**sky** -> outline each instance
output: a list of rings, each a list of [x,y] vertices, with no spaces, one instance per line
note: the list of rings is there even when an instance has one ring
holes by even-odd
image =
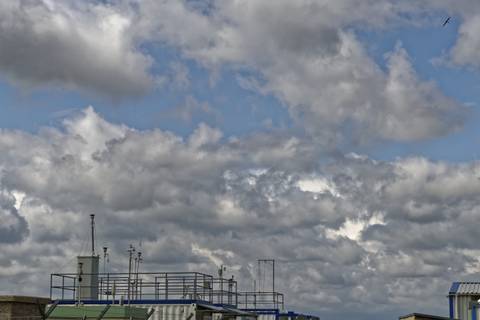
[[[316,314],[325,319],[392,319],[414,312],[449,315],[446,295],[452,281],[478,280],[480,267],[477,222],[480,218],[480,73],[480,3],[476,0],[263,0],[106,0],[100,1],[0,0],[0,294],[48,295],[50,272],[74,272],[76,255],[89,253],[89,214],[96,214],[97,249],[107,245],[111,254],[107,269],[118,273],[127,270],[129,244],[143,247],[143,271],[199,271],[215,274],[219,265],[226,265],[226,276],[235,275],[241,289],[252,290],[257,258],[276,258],[276,288],[284,292],[287,309]]]

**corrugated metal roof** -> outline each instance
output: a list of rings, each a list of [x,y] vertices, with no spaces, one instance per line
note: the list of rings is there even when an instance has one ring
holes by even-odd
[[[451,294],[464,294],[466,295],[471,294],[480,295],[480,282],[453,282],[449,292]]]

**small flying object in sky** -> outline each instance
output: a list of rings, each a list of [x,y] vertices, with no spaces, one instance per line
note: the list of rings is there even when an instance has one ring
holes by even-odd
[[[451,18],[452,17],[448,17],[444,22],[442,26],[445,27],[449,22]]]

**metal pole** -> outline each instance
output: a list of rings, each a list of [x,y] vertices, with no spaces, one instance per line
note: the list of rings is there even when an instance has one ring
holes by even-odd
[[[167,300],[169,295],[168,294],[168,273],[166,273],[165,276],[165,299]]]
[[[94,223],[95,225],[94,219],[95,215],[93,214],[90,215],[91,221],[91,246],[92,257],[95,256],[95,252],[94,237]]]
[[[155,311],[155,310],[152,306],[152,308],[147,314],[145,319],[143,320],[148,320]]]
[[[130,285],[131,279],[132,259],[132,255],[135,250],[135,249],[131,243],[128,251],[129,253],[129,265],[128,276],[127,293],[128,302],[130,305],[130,294],[131,288],[130,290],[131,283]]]
[[[257,275],[258,279],[258,289],[260,290],[258,290],[260,293],[262,285],[261,280],[261,260],[258,260],[258,271],[257,269],[258,273]]]
[[[83,263],[79,262],[78,265],[79,269],[78,282],[78,303],[80,306],[81,302],[81,286],[83,271]]]
[[[49,308],[45,313],[45,319],[48,319],[49,317],[56,308],[58,306],[59,302],[59,300],[56,300]]]
[[[110,291],[110,285],[109,278],[109,274],[107,274],[107,281],[106,296],[106,300],[108,300],[111,292]]]
[[[275,259],[258,259],[259,279],[259,291],[261,291],[263,287],[264,287],[266,282],[265,279],[262,280],[262,266],[264,267],[263,274],[263,278],[265,278],[266,274],[266,272],[265,268],[267,263],[271,263],[272,265],[272,291],[275,292]]]
[[[136,299],[136,295],[137,279],[137,263],[138,261],[136,256],[134,259],[133,275],[133,279],[132,283],[133,283],[132,293],[133,299]]]
[[[110,309],[111,305],[106,305],[105,307],[98,316],[96,320],[102,320],[105,315],[109,309]]]
[[[272,282],[273,292],[275,292],[275,261],[273,258],[272,263]]]
[[[53,280],[53,276],[51,273],[50,278],[50,299],[52,299],[52,292]],[[62,283],[62,294],[63,296],[63,291],[64,287]],[[62,279],[64,278],[63,276]],[[63,297],[62,298],[63,300]]]
[[[139,252],[137,252],[137,257],[135,260],[136,264],[135,269],[135,298],[138,299],[138,295],[139,287],[138,289],[139,281],[139,270],[140,264],[142,261],[142,254],[139,250]]]
[[[195,301],[197,298],[197,273],[195,273],[194,280],[194,288],[193,293]]]
[[[106,263],[108,252],[107,254],[108,247],[103,247],[103,254],[104,252],[103,259],[104,257],[103,264],[103,272],[105,275],[106,271]]]

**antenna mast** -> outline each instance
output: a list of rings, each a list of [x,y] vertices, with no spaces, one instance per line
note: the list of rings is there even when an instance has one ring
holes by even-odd
[[[130,306],[131,292],[131,283],[132,265],[132,258],[135,251],[136,251],[135,248],[131,243],[127,251],[129,254],[129,263],[128,276],[127,295],[128,299],[128,303]]]
[[[109,255],[107,251],[108,249],[108,247],[103,247],[103,273],[106,273],[106,263],[108,260]]]
[[[95,215],[93,214],[90,215],[91,221],[91,247],[92,257],[95,256],[95,242],[94,244],[95,239],[94,239],[95,221],[94,222]]]
[[[272,270],[271,276],[272,276],[271,282],[272,288],[272,292],[275,292],[275,259],[258,259],[258,270],[260,286],[261,288],[259,288],[260,290],[264,287],[266,283],[265,278],[266,272],[265,268],[267,264],[271,264]],[[262,268],[263,270],[263,284],[262,281]]]

